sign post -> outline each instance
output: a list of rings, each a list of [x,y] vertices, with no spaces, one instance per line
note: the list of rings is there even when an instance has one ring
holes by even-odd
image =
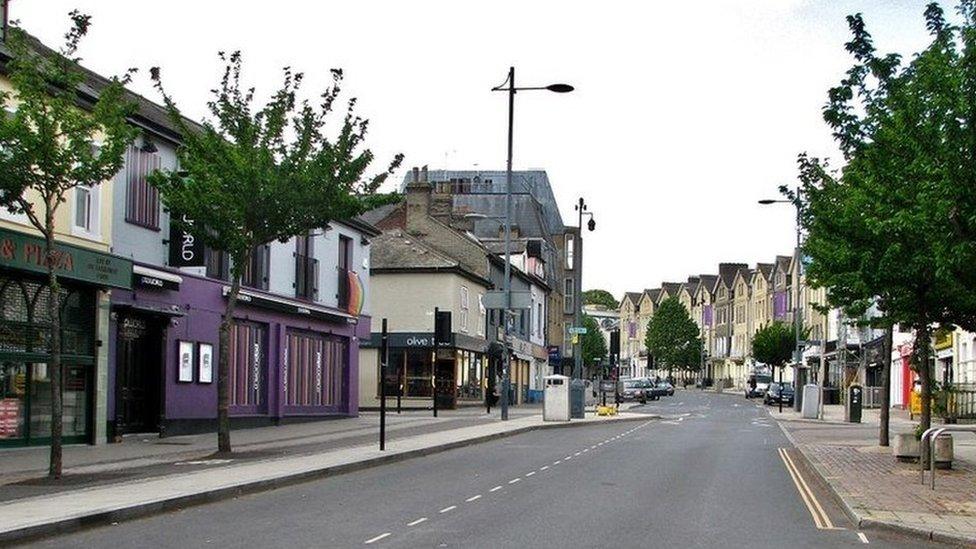
[[[435,307],[434,312],[434,335],[432,345],[433,350],[432,369],[432,401],[433,417],[437,417],[438,413],[437,400],[437,391],[438,343],[438,332],[440,316],[439,308]]]

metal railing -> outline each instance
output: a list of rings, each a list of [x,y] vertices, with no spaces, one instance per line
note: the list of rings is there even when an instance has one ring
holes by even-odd
[[[976,387],[972,384],[958,385],[954,385],[940,392],[936,397],[942,400],[940,403],[944,411],[942,416],[949,422],[954,422],[960,419],[976,419]]]
[[[968,432],[976,434],[976,426],[961,426],[956,425],[950,426],[932,427],[926,430],[923,434],[920,441],[920,451],[926,447],[926,443],[928,443],[928,465],[930,470],[931,484],[931,489],[935,490],[935,480],[936,474],[935,461],[935,443],[938,437],[945,432]],[[924,455],[919,455],[921,484],[925,484],[925,473],[926,465]]]

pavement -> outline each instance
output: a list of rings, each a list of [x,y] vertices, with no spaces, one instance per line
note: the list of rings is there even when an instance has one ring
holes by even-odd
[[[477,408],[441,412],[439,419],[421,412],[388,415],[387,448],[383,453],[378,450],[378,414],[365,414],[359,418],[234,431],[235,453],[231,458],[214,457],[214,434],[166,438],[146,436],[129,437],[121,444],[67,447],[65,454],[65,477],[59,483],[43,478],[47,448],[26,448],[0,454],[0,543],[73,530],[88,525],[106,523],[194,504],[379,465],[534,430],[593,423],[616,422],[647,418],[625,412],[613,417],[598,417],[591,412],[586,419],[565,423],[543,422],[539,407],[512,408],[509,422],[498,421],[497,412],[490,415]]]
[[[854,547],[869,543],[889,547],[940,546],[895,532],[858,530],[762,406],[737,397],[679,390],[674,396],[629,409],[626,422],[590,420],[573,429],[538,429],[448,450],[204,504],[102,525],[33,541],[36,547],[193,547],[216,546],[323,547],[623,547],[673,546],[678,547]],[[400,440],[398,449],[468,429],[484,434],[489,426],[475,426]],[[222,476],[248,477],[269,471],[254,464],[222,469]],[[192,483],[174,474],[152,490],[185,489]],[[505,424],[537,424],[539,419],[528,415]],[[274,469],[298,467],[298,462],[276,459]],[[329,458],[314,456],[321,466]]]
[[[844,423],[842,406],[826,406],[824,421],[804,419],[791,410],[780,414],[773,410],[770,414],[778,420],[785,433],[840,500],[846,512],[854,522],[864,527],[887,528],[947,542],[976,546],[976,437],[966,434],[954,436],[954,461],[951,470],[937,472],[937,490],[930,490],[928,483],[921,484],[918,464],[899,463],[892,455],[890,448],[878,446],[879,410],[866,410],[861,424]],[[895,433],[913,432],[914,424],[903,411],[893,410],[890,425],[892,440]]]

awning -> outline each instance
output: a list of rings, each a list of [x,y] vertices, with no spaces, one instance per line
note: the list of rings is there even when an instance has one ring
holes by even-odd
[[[305,316],[335,322],[344,322],[348,324],[358,324],[358,317],[333,309],[306,302],[295,300],[269,294],[265,294],[242,288],[238,295],[238,302],[247,305],[292,314]],[[222,296],[227,297],[230,292],[230,286],[222,286]]]
[[[133,285],[137,287],[155,289],[159,289],[178,290],[184,278],[173,273],[138,265],[133,265]]]

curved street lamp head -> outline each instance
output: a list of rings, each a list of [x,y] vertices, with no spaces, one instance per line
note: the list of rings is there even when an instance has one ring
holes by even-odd
[[[588,229],[591,233],[592,232],[594,231],[596,226],[595,221],[592,217],[591,217],[588,223]]]
[[[574,91],[574,87],[568,84],[562,83],[557,83],[546,86],[547,90],[557,93],[568,93]]]
[[[758,201],[759,204],[764,205],[768,205],[776,203],[778,201],[771,199],[762,199]]]

